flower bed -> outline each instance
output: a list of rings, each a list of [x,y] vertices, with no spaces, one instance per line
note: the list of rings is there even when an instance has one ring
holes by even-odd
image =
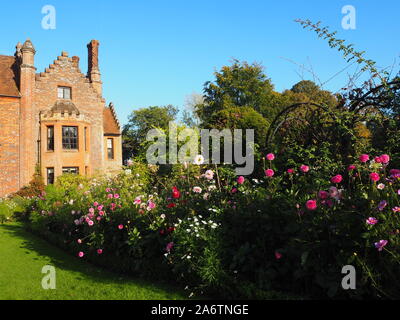
[[[275,168],[275,155],[269,153],[264,161],[264,177],[236,177],[232,169],[225,167],[208,167],[200,163],[175,166],[171,174],[164,176],[157,172],[157,167],[134,163],[117,177],[86,180],[81,177],[66,176],[59,179],[56,186],[48,186],[45,192],[33,200],[29,208],[29,226],[36,232],[71,251],[76,257],[89,260],[115,270],[132,273],[154,279],[163,279],[178,282],[192,294],[205,294],[228,298],[263,298],[299,296],[308,297],[380,297],[387,298],[400,297],[400,285],[396,281],[400,260],[400,170],[390,167],[390,158],[386,155],[375,157],[363,155],[352,165],[328,176],[313,166],[304,163],[297,167]],[[342,267],[346,265],[354,265],[357,272],[357,290],[343,290],[341,284],[343,276]]]

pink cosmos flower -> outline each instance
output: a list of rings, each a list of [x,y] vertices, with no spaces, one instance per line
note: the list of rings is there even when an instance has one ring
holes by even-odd
[[[97,252],[99,255],[102,254],[103,250],[102,249],[98,249]]]
[[[382,190],[385,188],[385,184],[381,183],[377,185],[377,189]]]
[[[398,206],[395,207],[391,210],[395,213],[400,212],[400,207],[396,207]]]
[[[111,193],[107,195],[107,198],[112,199],[113,197],[113,193],[112,195]]]
[[[150,200],[148,202],[148,209],[154,209],[156,206],[156,204]]]
[[[78,254],[78,257],[82,258],[84,256],[84,252],[80,251]]]
[[[108,193],[112,192],[111,191],[111,189],[110,188],[106,188],[105,192],[106,191]]]
[[[80,245],[82,242],[82,240],[81,239],[77,239],[77,241]]]
[[[94,208],[89,208],[89,212],[93,214],[95,212]]]
[[[329,188],[329,193],[330,197],[335,199],[338,200],[341,198],[341,192],[335,187],[333,186]]]
[[[395,178],[400,178],[400,170],[398,169],[392,169],[389,171],[390,177]]]
[[[374,172],[373,171],[370,175],[370,179],[374,182],[376,182],[380,180],[380,177],[378,173]]]
[[[211,170],[207,170],[204,175],[205,178],[209,180],[212,180],[214,176],[214,172]]]
[[[270,161],[274,160],[275,159],[275,155],[272,153],[270,153],[266,155],[266,159]]]
[[[366,221],[367,224],[371,225],[375,225],[378,221],[377,219],[373,217],[369,217]]]
[[[333,205],[333,204],[332,200],[328,199],[326,200],[326,204],[330,209]]]
[[[321,199],[327,199],[329,195],[329,193],[325,191],[322,190],[318,192],[318,197]]]
[[[300,169],[303,173],[307,173],[309,170],[309,166],[305,165],[301,165],[300,168]]]
[[[201,193],[202,191],[202,189],[200,187],[196,186],[194,187],[193,188],[193,192],[196,193]]]
[[[99,211],[103,210],[104,206],[102,205],[101,205],[97,207],[98,212]]]
[[[382,163],[381,157],[378,157],[378,156],[374,158],[374,161],[377,163]]]
[[[398,195],[400,195],[400,188],[397,192]]]
[[[136,197],[134,201],[134,204],[140,204],[141,202],[141,201],[140,197]]]
[[[96,220],[99,221],[103,218],[101,216],[97,216]]]
[[[287,173],[292,174],[294,173],[294,169],[290,168],[288,170],[287,168]]]
[[[100,211],[99,214],[101,216],[102,216],[106,213],[104,211]]]
[[[317,209],[317,201],[315,200],[308,200],[306,203],[306,208],[309,210],[313,210]]]
[[[343,179],[341,175],[339,175],[341,174],[337,175],[331,178],[331,182],[334,183],[340,183]]]
[[[356,169],[356,166],[354,165],[349,165],[347,169],[348,171],[352,171]]]
[[[231,191],[231,193],[236,193],[237,192],[237,188],[232,188]]]
[[[237,180],[237,183],[240,184],[240,185],[244,183],[245,179],[243,176],[239,176]]]
[[[388,241],[386,240],[380,240],[380,241],[375,243],[374,245],[376,246],[374,247],[378,249],[378,251],[382,251],[383,247],[387,245]]]
[[[282,258],[282,254],[276,251],[275,254],[275,258],[278,260]]]
[[[273,177],[274,175],[274,170],[270,169],[266,169],[268,170],[265,170],[265,175],[268,177]]]
[[[99,205],[98,202],[95,202],[94,201],[93,206],[97,207]]]
[[[114,194],[114,198],[116,199],[120,198],[119,194]]]
[[[174,245],[174,243],[173,242],[169,242],[166,247],[166,251],[169,252],[170,252]]]
[[[384,209],[387,205],[388,204],[386,200],[382,200],[378,205],[378,209],[379,211],[383,211]]]
[[[119,226],[118,224],[118,229],[121,230],[125,227],[121,224]]]
[[[387,164],[388,164],[390,160],[390,156],[386,154],[384,154],[380,156],[380,159],[382,163]]]
[[[359,159],[362,163],[366,163],[369,159],[369,155],[367,154],[364,154],[360,155]]]
[[[94,222],[91,220],[89,220],[88,223],[89,226],[93,226]]]

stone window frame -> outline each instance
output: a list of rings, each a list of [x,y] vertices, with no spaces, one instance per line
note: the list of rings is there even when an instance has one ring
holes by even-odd
[[[71,125],[63,125],[61,129],[62,131],[62,146],[63,150],[79,150],[79,126]],[[63,130],[67,128],[71,128],[76,129],[76,133],[74,136],[68,135],[65,134]]]
[[[111,138],[107,137],[107,156],[108,160],[114,160],[115,158],[115,151],[114,142],[114,138]],[[111,141],[111,148],[109,145],[109,141]]]
[[[62,167],[62,174],[75,174],[79,175],[79,167],[74,166],[70,166],[68,167]]]
[[[55,149],[55,130],[54,125],[48,125],[46,126],[47,132],[46,131],[47,143],[47,151],[54,151]],[[51,132],[51,137],[49,133],[49,132]],[[49,130],[52,129],[51,131]]]
[[[52,184],[54,184],[55,180],[55,172],[54,167],[47,167],[46,170],[46,177],[47,185]]]
[[[57,98],[59,99],[68,100],[72,100],[72,87],[68,86],[60,85],[57,88]],[[65,93],[68,92],[69,92],[69,97],[66,97]],[[60,96],[60,88],[62,91],[62,96]]]

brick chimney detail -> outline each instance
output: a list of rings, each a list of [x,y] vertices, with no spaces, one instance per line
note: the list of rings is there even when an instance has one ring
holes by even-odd
[[[98,92],[101,97],[102,93],[102,88],[101,75],[99,69],[99,61],[98,56],[99,44],[100,44],[98,40],[93,40],[87,45],[88,51],[88,77],[96,91]]]

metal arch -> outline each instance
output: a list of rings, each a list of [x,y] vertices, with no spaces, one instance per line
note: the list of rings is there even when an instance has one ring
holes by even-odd
[[[267,133],[267,145],[271,144],[275,135],[277,131],[288,118],[287,117],[282,121],[280,121],[281,117],[286,114],[287,116],[291,112],[305,105],[310,106],[314,106],[323,110],[328,114],[332,116],[333,119],[337,119],[336,115],[327,107],[323,105],[311,102],[299,102],[301,103],[296,103],[289,106],[283,109],[274,119],[270,125],[270,126]],[[290,118],[288,119],[292,119],[294,118]]]
[[[400,80],[395,80],[397,81],[392,81],[386,84],[382,84],[375,87],[371,89],[365,93],[360,97],[355,99],[350,105],[349,110],[358,113],[363,109],[367,107],[372,105],[371,103],[367,103],[363,106],[359,106],[364,102],[367,102],[368,97],[373,94],[374,94],[380,91],[379,90],[397,85],[398,86],[394,89],[396,90],[400,90]]]

